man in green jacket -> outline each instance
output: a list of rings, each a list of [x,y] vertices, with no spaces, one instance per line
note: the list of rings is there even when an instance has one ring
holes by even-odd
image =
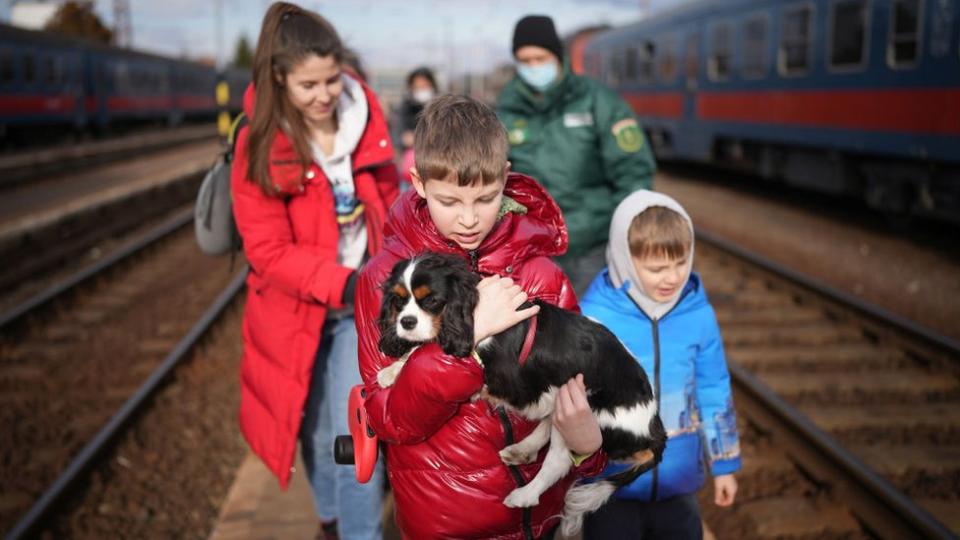
[[[619,96],[596,81],[572,73],[564,60],[563,47],[550,17],[531,15],[520,20],[515,27],[512,50],[517,64],[517,74],[505,87],[498,99],[497,113],[508,133],[512,170],[531,175],[542,183],[561,207],[570,234],[569,251],[559,262],[580,294],[604,264],[604,249],[613,212],[621,200],[638,189],[651,189],[655,166],[653,155],[633,112]]]

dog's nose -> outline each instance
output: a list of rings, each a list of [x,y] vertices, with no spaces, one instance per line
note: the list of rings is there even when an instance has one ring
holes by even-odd
[[[417,322],[416,317],[407,315],[401,318],[400,323],[401,327],[406,330],[412,330],[416,326]]]

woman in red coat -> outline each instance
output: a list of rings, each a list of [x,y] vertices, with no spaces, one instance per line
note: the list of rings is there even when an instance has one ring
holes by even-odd
[[[273,3],[265,16],[254,60],[253,83],[244,99],[250,124],[239,136],[231,183],[236,220],[251,269],[244,319],[240,423],[244,437],[286,488],[290,479],[298,436],[324,534],[332,538],[338,523],[341,538],[380,539],[381,474],[365,485],[356,484],[353,468],[333,465],[332,437],[347,432],[346,407],[349,388],[360,383],[353,301],[357,269],[382,246],[382,227],[387,209],[398,194],[398,177],[384,117],[371,90],[341,70],[342,45],[334,28],[320,16],[287,3]]]

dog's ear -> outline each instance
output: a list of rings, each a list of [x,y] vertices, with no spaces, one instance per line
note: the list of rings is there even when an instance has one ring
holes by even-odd
[[[384,330],[381,324],[381,336],[379,342],[379,348],[382,353],[389,357],[400,358],[412,348],[412,343],[397,336],[394,327],[388,330]]]
[[[395,297],[395,293],[390,289],[385,289],[382,298],[378,324],[380,331],[380,337],[378,345],[381,352],[388,356],[397,358],[401,357],[414,345],[408,341],[401,339],[396,332],[396,312],[393,304]]]
[[[473,349],[474,329],[473,313],[478,301],[478,292],[476,286],[478,279],[465,265],[452,267],[446,285],[451,293],[448,301],[443,310],[441,324],[437,340],[444,352],[453,356],[462,357],[469,356]]]

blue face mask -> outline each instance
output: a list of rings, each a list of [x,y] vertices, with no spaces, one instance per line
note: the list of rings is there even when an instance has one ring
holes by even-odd
[[[536,66],[530,66],[522,63],[518,63],[517,68],[517,72],[521,79],[535,89],[542,92],[556,81],[558,73],[558,67],[556,63],[552,62],[546,62]]]

